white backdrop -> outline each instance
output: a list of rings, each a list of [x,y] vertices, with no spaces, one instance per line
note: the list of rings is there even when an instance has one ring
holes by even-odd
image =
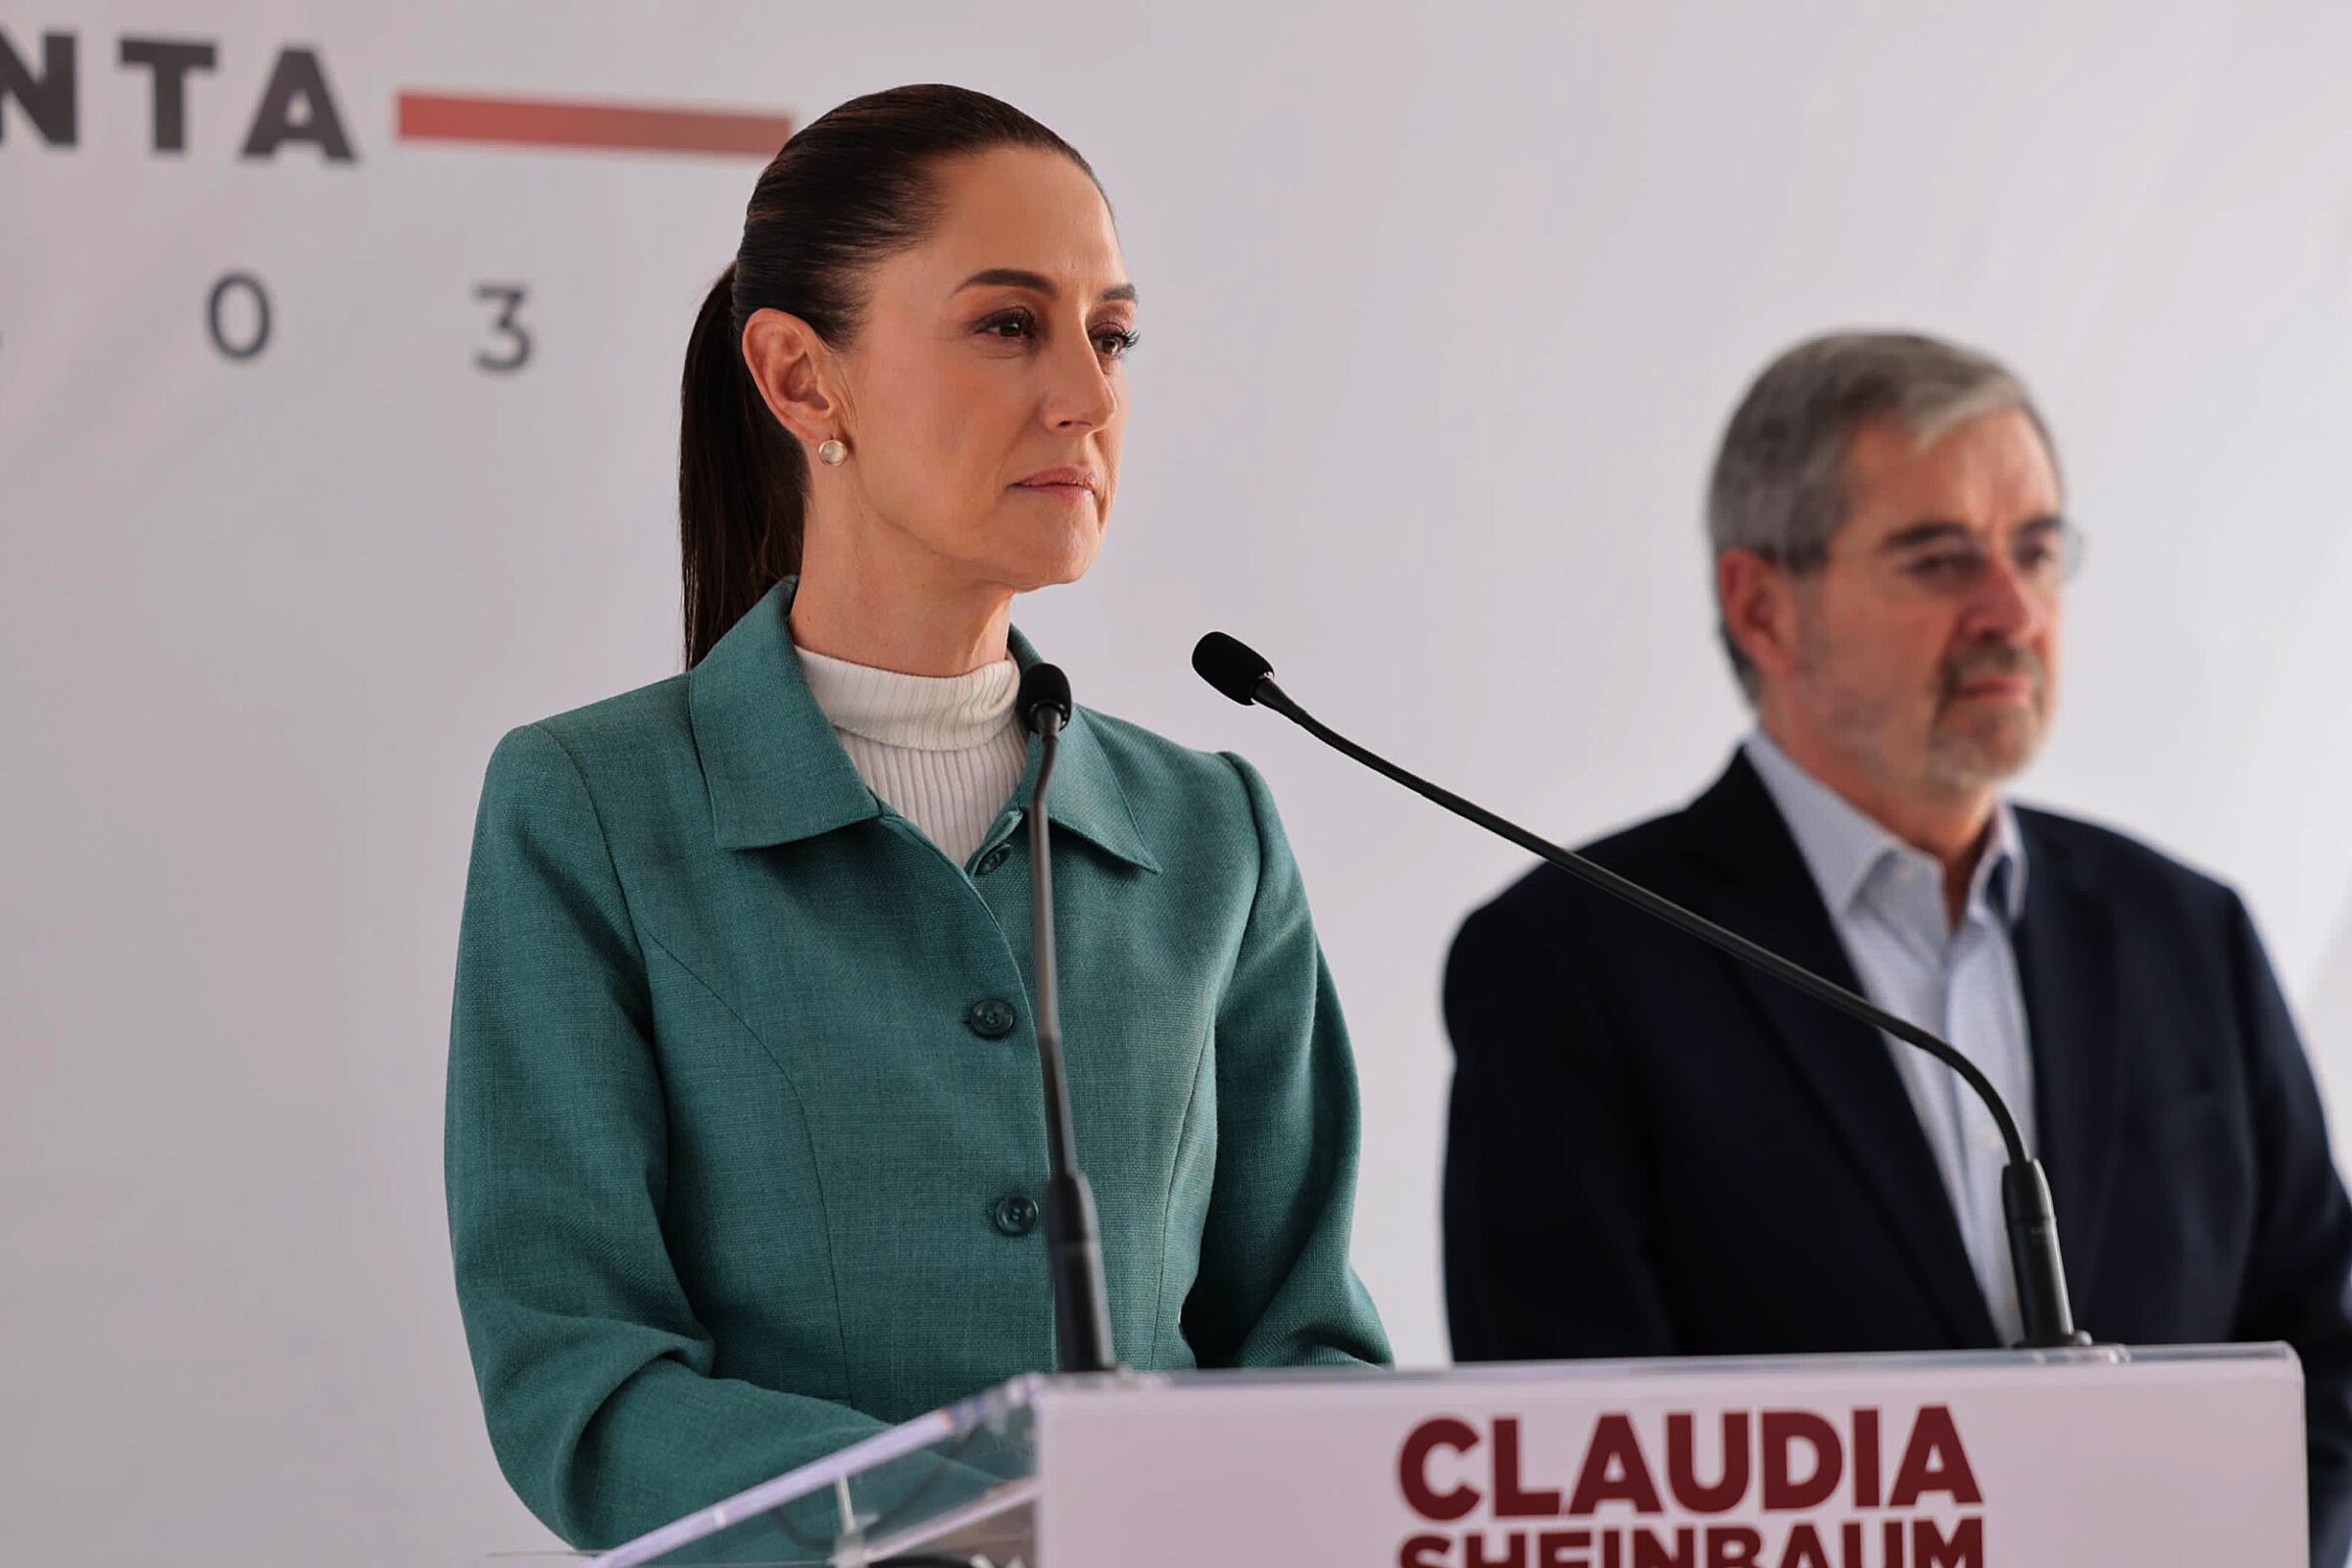
[[[1832,324],[1918,324],[1992,347],[2035,383],[2057,427],[2092,556],[2074,598],[2065,719],[2027,795],[2128,824],[2248,890],[2326,1069],[2352,1091],[2352,817],[2341,809],[2352,569],[2340,454],[2352,396],[2351,12],[2331,0],[1774,6],[939,6],[80,4],[0,10],[0,35],[37,70],[43,31],[77,40],[77,135],[49,146],[18,103],[0,113],[0,1526],[22,1561],[426,1565],[545,1541],[492,1467],[453,1308],[439,1183],[441,1084],[456,919],[480,768],[506,726],[665,675],[677,664],[672,480],[676,372],[695,305],[733,248],[754,161],[469,149],[398,140],[392,105],[403,88],[496,91],[813,113],[894,81],[950,78],[1010,97],[1086,150],[1110,189],[1146,307],[1122,499],[1101,568],[1019,617],[1090,703],[1261,762],[1283,805],[1358,1039],[1368,1127],[1357,1255],[1407,1361],[1444,1357],[1434,1204],[1447,1059],[1435,1001],[1442,950],[1458,915],[1515,872],[1516,858],[1197,684],[1185,653],[1212,625],[1256,641],[1323,716],[1567,839],[1677,803],[1713,775],[1743,720],[1712,642],[1697,501],[1712,439],[1747,375],[1788,339]],[[355,158],[238,156],[280,48],[317,50]],[[184,152],[152,150],[148,74],[117,65],[123,35],[213,41],[218,69],[188,78]],[[270,339],[239,362],[207,336],[207,294],[232,270],[268,291]],[[483,282],[523,284],[530,363],[498,374]]]

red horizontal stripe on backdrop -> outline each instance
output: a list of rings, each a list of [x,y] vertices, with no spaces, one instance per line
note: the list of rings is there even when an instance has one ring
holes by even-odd
[[[774,115],[619,104],[573,102],[403,91],[397,96],[397,133],[400,139],[501,145],[771,157],[796,128],[789,118]]]

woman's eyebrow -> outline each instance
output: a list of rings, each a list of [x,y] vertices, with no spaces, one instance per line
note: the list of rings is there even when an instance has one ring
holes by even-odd
[[[1042,273],[1020,269],[998,268],[983,270],[966,278],[954,292],[959,293],[975,286],[1010,286],[1039,294],[1049,299],[1059,299],[1059,290],[1054,280]],[[1120,283],[1105,289],[1098,296],[1098,302],[1136,301],[1139,295],[1133,283]]]

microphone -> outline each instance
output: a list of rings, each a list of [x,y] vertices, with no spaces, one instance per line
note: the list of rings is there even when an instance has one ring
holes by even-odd
[[[1034,1018],[1045,1095],[1049,1170],[1044,1209],[1049,1270],[1060,1372],[1105,1372],[1116,1370],[1096,1202],[1085,1175],[1076,1166],[1070,1102],[1062,1055],[1047,796],[1062,730],[1073,713],[1068,678],[1054,665],[1038,662],[1023,672],[1014,707],[1023,725],[1040,739],[1042,756],[1029,810],[1033,893]]]
[[[2019,1295],[2024,1348],[2053,1348],[2090,1344],[2073,1321],[2051,1194],[2042,1165],[2030,1154],[2011,1110],[1980,1068],[1949,1043],[1792,961],[1588,859],[1416,776],[1332,730],[1294,702],[1274,680],[1270,663],[1249,646],[1219,631],[1201,637],[1191,656],[1194,668],[1208,684],[1238,704],[1269,707],[1344,755],[1569,873],[1844,1013],[1932,1055],[1952,1069],[1984,1102],[2000,1132],[2009,1159],[2002,1180],[2003,1210]]]

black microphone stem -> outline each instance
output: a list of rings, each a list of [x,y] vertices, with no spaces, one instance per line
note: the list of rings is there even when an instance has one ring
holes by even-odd
[[[1061,1050],[1055,923],[1050,849],[1050,821],[1044,805],[1057,756],[1059,736],[1058,718],[1049,713],[1041,716],[1041,763],[1034,789],[1028,825],[1032,865],[1034,982],[1033,1011],[1045,1087],[1049,1172],[1056,1175],[1072,1168],[1074,1133]]]
[[[1096,1204],[1085,1175],[1076,1168],[1072,1114],[1062,1055],[1047,794],[1066,714],[1050,706],[1034,710],[1033,723],[1041,744],[1041,764],[1031,798],[1028,825],[1032,866],[1034,983],[1032,1003],[1045,1094],[1049,1169],[1044,1214],[1060,1371],[1104,1372],[1116,1369]]]
[[[2043,1168],[2031,1154],[2009,1107],[1977,1064],[1945,1041],[1756,943],[1394,764],[1325,725],[1294,702],[1268,674],[1256,683],[1254,701],[1278,711],[1341,753],[1565,871],[1860,1021],[1916,1047],[1949,1066],[1987,1107],[2005,1145],[2009,1162],[2003,1173],[2002,1198],[2019,1296],[2024,1347],[2036,1349],[2088,1344],[2073,1323],[2051,1196]]]

